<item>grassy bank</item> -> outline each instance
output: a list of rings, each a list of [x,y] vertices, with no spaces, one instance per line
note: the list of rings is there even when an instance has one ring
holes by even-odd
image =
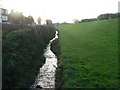
[[[44,64],[45,60],[44,55],[43,57],[44,50],[49,42],[49,40],[50,40],[54,37],[55,33],[55,28],[51,26],[38,26],[34,27],[26,26],[28,27],[21,25],[3,25],[3,34],[2,39],[3,43],[2,48],[2,73],[3,79],[2,77],[3,90],[7,88],[11,89],[9,90],[14,90],[24,88],[29,88],[34,82],[38,73],[39,73],[39,68]]]
[[[51,44],[51,50],[53,51],[53,53],[55,53],[55,55],[57,56],[57,60],[58,60],[57,65],[58,65],[56,69],[56,73],[55,73],[55,87],[57,89],[57,88],[61,88],[62,86],[61,85],[62,82],[61,81],[62,80],[62,72],[61,72],[61,68],[60,67],[61,44],[60,44],[60,36],[58,32],[58,39],[56,39],[55,41],[52,42],[52,44]],[[58,31],[59,32],[59,31]]]
[[[58,27],[59,31],[60,31],[61,51],[61,59],[60,64],[62,68],[62,76],[63,74],[62,81],[63,81],[62,86],[64,88],[78,88],[76,87],[82,88],[101,87],[101,88],[105,87],[106,88],[111,88],[118,87],[118,77],[119,79],[118,72],[118,27],[118,20],[116,19],[113,19],[109,20],[104,20],[92,22],[76,24],[72,24],[62,25]]]

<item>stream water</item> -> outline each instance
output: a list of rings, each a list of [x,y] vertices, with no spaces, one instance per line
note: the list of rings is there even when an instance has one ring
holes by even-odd
[[[56,31],[55,36],[52,40],[50,40],[48,45],[47,46],[45,50],[44,55],[46,59],[45,63],[40,69],[40,70],[39,74],[38,74],[34,84],[33,83],[33,88],[55,88],[55,73],[57,66],[57,58],[55,54],[51,51],[51,44],[54,40],[58,38],[58,31]]]

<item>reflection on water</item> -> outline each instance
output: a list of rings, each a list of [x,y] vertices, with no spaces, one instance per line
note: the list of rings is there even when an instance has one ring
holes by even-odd
[[[54,53],[50,50],[51,48],[51,44],[54,40],[58,38],[58,31],[56,31],[55,37],[51,40],[50,41],[46,49],[45,50],[44,55],[46,59],[45,63],[40,69],[40,71],[33,86],[35,88],[55,88],[55,73],[57,66],[57,58]]]

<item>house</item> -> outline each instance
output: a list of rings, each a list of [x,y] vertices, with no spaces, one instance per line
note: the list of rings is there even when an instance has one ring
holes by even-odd
[[[6,9],[1,5],[0,6],[0,23],[9,23],[8,20],[8,10]]]

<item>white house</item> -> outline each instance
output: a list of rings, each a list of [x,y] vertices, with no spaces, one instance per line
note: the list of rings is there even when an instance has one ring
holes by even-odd
[[[1,5],[0,6],[0,23],[3,23],[8,22],[8,15],[7,17],[8,13],[8,10],[6,9]]]

